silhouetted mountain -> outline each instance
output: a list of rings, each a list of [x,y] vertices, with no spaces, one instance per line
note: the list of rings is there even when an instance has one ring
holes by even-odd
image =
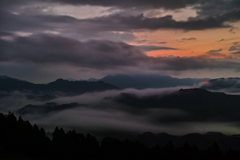
[[[72,78],[68,78],[63,80],[74,81],[79,81],[77,80]]]
[[[11,77],[5,76],[0,76],[0,79],[4,79],[9,78]]]
[[[153,88],[163,88],[167,87],[186,86],[191,86],[200,82],[202,82],[205,80],[203,79],[197,79],[185,78],[183,79],[173,78],[169,76],[151,75],[130,75],[119,74],[115,75],[108,75],[100,80],[113,85],[114,85],[120,88],[134,88],[138,89]]]
[[[53,95],[36,95],[30,94],[32,95],[27,94],[29,95],[26,95],[26,98],[29,100],[42,101],[42,102],[51,100],[57,98],[57,96]]]
[[[240,104],[240,95],[228,95],[223,93],[213,92],[208,91],[203,89],[182,89],[172,93],[159,95],[155,95],[143,96],[144,97],[133,95],[135,94],[123,93],[114,97],[108,97],[104,99],[108,100],[113,101],[124,104],[128,107],[128,111],[133,114],[140,114],[145,112],[145,109],[150,108],[174,109],[182,111],[189,114],[184,114],[184,116],[160,117],[158,122],[164,122],[169,123],[182,121],[204,121],[208,122],[210,121],[214,122],[229,121],[229,122],[234,121],[239,122]],[[132,108],[136,108],[139,110],[135,110],[130,108]]]
[[[202,86],[200,87],[206,89],[217,90],[226,89],[230,91],[230,90],[233,91],[240,91],[240,78],[220,78],[216,79],[213,79],[208,81],[208,83],[206,83]]]
[[[102,81],[94,82],[80,81],[76,81],[72,82],[65,80],[61,79],[57,79],[56,81],[48,83],[46,86],[47,90],[50,91],[58,91],[68,93],[68,92],[71,93],[71,92],[76,93],[93,92],[96,91],[102,91],[114,89],[118,89],[119,88],[112,85],[111,85]]]
[[[108,84],[102,81],[95,82],[79,81],[70,81],[61,79],[57,79],[56,81],[48,83],[49,84],[36,84],[29,82],[16,79],[8,77],[3,77],[1,78],[0,79],[0,91],[12,92],[13,91],[29,92],[40,93],[45,93],[59,92],[63,92],[66,94],[78,94],[87,92],[102,91],[114,89],[118,89],[118,87],[116,87],[110,84]]]
[[[1,76],[0,79],[0,91],[13,91],[17,90],[20,91],[33,90],[40,89],[42,85],[37,85],[33,83],[17,79],[8,77],[6,76]]]
[[[64,110],[73,108],[81,106],[87,106],[83,104],[74,103],[66,104],[57,105],[59,104],[52,102],[50,102],[42,105],[34,105],[30,104],[25,106],[17,111],[18,114],[22,115],[29,114],[29,113],[32,114],[36,113],[40,114],[53,112],[62,111]]]
[[[100,80],[95,78],[94,78],[90,78],[86,81],[91,82],[96,82]]]

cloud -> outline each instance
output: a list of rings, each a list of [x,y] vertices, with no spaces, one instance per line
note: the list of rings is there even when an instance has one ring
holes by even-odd
[[[233,52],[230,54],[240,54],[240,51],[236,51],[238,52]]]
[[[231,28],[229,31],[230,33],[235,34],[236,32],[235,33],[234,28]]]
[[[120,40],[113,37],[122,36],[121,40],[126,38],[130,40],[135,38],[131,32],[134,31],[147,30],[170,29],[193,30],[200,30],[217,28],[221,28],[232,27],[224,22],[234,22],[239,20],[240,11],[234,11],[221,15],[213,17],[197,18],[190,18],[186,21],[175,21],[171,15],[155,18],[147,18],[142,14],[134,16],[124,16],[120,14],[112,14],[108,16],[104,16],[100,17],[85,19],[78,19],[70,16],[62,15],[32,15],[18,14],[18,15],[2,10],[0,18],[2,23],[0,30],[6,32],[17,32],[42,33],[47,32],[60,34],[64,36],[85,39],[90,39],[92,38],[97,39],[103,36],[109,39],[109,37],[118,41]],[[118,34],[121,32],[128,32],[123,34]]]
[[[226,69],[235,68],[235,71],[236,70],[240,69],[238,59],[237,61],[232,59],[213,59],[198,57],[180,57],[170,58],[164,57],[160,57],[158,58],[152,59],[154,65],[151,65],[152,69],[161,70],[161,69],[170,70],[181,71],[186,70],[190,70],[209,69],[217,69],[224,68]]]
[[[103,40],[95,40],[84,42],[55,35],[41,34],[37,35],[32,35],[28,37],[16,37],[13,41],[0,40],[0,49],[1,53],[0,58],[0,62],[11,63],[9,62],[22,63],[37,64],[41,66],[48,67],[45,65],[64,65],[102,70],[117,68],[138,67],[143,69],[158,70],[173,70],[177,71],[201,69],[218,69],[222,68],[231,69],[239,69],[239,59],[224,58],[226,59],[209,59],[209,57],[205,58],[200,56],[198,57],[150,57],[143,53],[140,49],[122,42],[115,42]],[[170,49],[168,48],[150,48],[151,49]],[[215,50],[210,52],[217,52]]]
[[[127,44],[120,42],[114,42],[102,40],[96,41],[81,42],[76,40],[71,39],[58,36],[50,35],[42,35],[35,35],[28,37],[18,37],[13,41],[0,41],[0,46],[4,47],[1,49],[3,52],[0,57],[0,61],[5,61],[30,62],[43,64],[48,63],[65,63],[80,66],[90,67],[97,68],[104,68],[122,66],[133,66],[148,57],[136,48]]]
[[[222,50],[222,48],[221,48],[217,50],[211,50],[206,53],[212,53],[221,52]]]
[[[184,8],[190,5],[199,4],[206,2],[208,0],[172,0],[171,2],[163,0],[133,0],[129,1],[129,0],[116,1],[100,0],[102,1],[94,0],[50,0],[47,2],[58,2],[63,4],[82,5],[90,5],[112,7],[132,8],[134,7],[141,8],[158,8],[173,9]]]
[[[182,38],[181,41],[187,41],[196,40],[196,38],[194,37],[190,37],[192,38]]]
[[[233,46],[232,45],[229,49],[229,51],[236,51],[231,53],[232,54],[239,54],[240,48],[239,42],[235,42],[234,41]]]
[[[115,30],[119,29],[120,26],[122,30],[123,29],[129,29],[133,30],[144,29],[148,30],[167,29],[172,29],[193,30],[200,30],[218,28],[226,28],[231,27],[230,25],[223,23],[226,22],[230,21],[232,22],[240,20],[239,15],[240,15],[240,11],[234,11],[229,13],[227,13],[216,17],[196,18],[190,18],[186,21],[178,21],[174,20],[172,16],[168,15],[163,17],[155,18],[149,18],[145,17],[141,14],[137,16],[123,16],[119,14],[110,15],[108,16],[85,20],[86,23],[91,23],[97,25],[103,26],[106,28],[111,29],[115,28]]]
[[[13,34],[13,33],[2,31],[0,31],[0,36],[12,36]]]
[[[209,0],[209,1],[200,5],[197,5],[193,7],[199,11],[197,12],[199,16],[216,16],[222,14],[224,14],[231,11],[238,10],[240,5],[238,0]]]
[[[139,48],[144,51],[149,52],[147,51],[160,50],[179,50],[176,48],[167,47],[163,46],[159,46],[147,45],[143,45],[139,46],[134,46],[138,48]]]
[[[168,42],[157,42],[157,44],[166,44]]]
[[[181,126],[185,133],[196,131],[192,128],[201,125],[201,128],[205,130],[210,123],[228,123],[232,125],[239,122],[239,118],[236,113],[239,113],[239,109],[230,104],[239,103],[237,96],[228,96],[222,93],[213,93],[198,89],[182,90],[178,91],[181,87],[174,87],[176,88],[152,89],[139,90],[133,89],[129,89],[117,91],[107,91],[95,93],[88,93],[72,97],[62,97],[50,101],[46,103],[42,103],[31,101],[31,105],[17,105],[22,98],[16,99],[13,101],[9,99],[11,103],[15,103],[15,108],[14,113],[17,109],[22,116],[22,117],[48,129],[57,126],[68,128],[73,128],[85,131],[100,131],[104,132],[109,130],[122,131],[147,132],[145,131],[158,132],[182,133],[177,126]],[[221,129],[225,128],[227,127],[223,125]],[[227,103],[228,108],[224,107]],[[202,107],[204,103],[206,107]],[[187,87],[183,87],[182,88],[187,89]]]
[[[234,45],[238,45],[240,42],[233,42]]]
[[[221,42],[225,40],[226,39],[222,39],[217,42]]]
[[[231,46],[229,49],[229,51],[233,51],[237,50],[237,47],[235,46]]]

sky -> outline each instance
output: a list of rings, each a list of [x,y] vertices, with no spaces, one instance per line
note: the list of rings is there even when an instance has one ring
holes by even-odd
[[[150,74],[169,75],[174,77],[207,78],[234,77],[239,77],[240,73],[240,0],[123,0],[119,1],[115,0],[21,0],[0,0],[0,75],[5,75],[38,83],[48,82],[60,78],[72,78],[76,79],[101,78],[109,74]]]

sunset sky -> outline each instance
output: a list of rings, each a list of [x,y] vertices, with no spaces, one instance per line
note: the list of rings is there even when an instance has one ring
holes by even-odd
[[[150,74],[169,75],[175,77],[205,78],[240,77],[240,0],[123,0],[119,1],[115,0],[0,0],[0,75],[5,75],[38,83],[47,82],[60,78],[72,78],[76,79],[101,78],[109,74],[115,74],[119,73],[130,74]]]

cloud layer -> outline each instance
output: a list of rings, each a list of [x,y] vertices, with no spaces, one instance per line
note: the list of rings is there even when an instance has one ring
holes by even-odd
[[[47,130],[51,130],[56,126],[68,128],[74,128],[79,131],[90,132],[98,131],[99,132],[115,131],[134,132],[144,132],[148,131],[155,132],[168,132],[174,134],[184,134],[193,132],[220,131],[229,134],[233,134],[240,129],[238,125],[240,120],[238,116],[239,110],[237,106],[239,102],[238,100],[239,96],[229,96],[222,93],[213,93],[199,89],[191,89],[178,91],[180,87],[175,88],[157,89],[148,89],[142,90],[130,89],[118,91],[108,91],[92,93],[88,93],[72,97],[62,97],[46,102],[24,100],[24,95],[21,97],[14,95],[1,100],[8,102],[9,106],[16,106],[11,108],[11,111],[16,112],[32,122],[44,126]],[[3,106],[0,106],[0,110],[7,112]],[[209,126],[215,126],[213,129]],[[30,104],[26,105],[28,101]]]
[[[98,69],[105,69],[127,67],[142,67],[155,70],[180,70],[203,69],[207,68],[218,69],[220,68],[239,69],[239,61],[232,59],[211,59],[199,57],[150,57],[146,55],[140,50],[133,46],[120,42],[115,42],[103,40],[98,41],[94,40],[86,42],[82,42],[64,37],[52,35],[41,34],[27,37],[18,37],[12,41],[0,40],[1,51],[0,60],[2,62],[30,63],[43,64],[65,64],[82,67]]]

